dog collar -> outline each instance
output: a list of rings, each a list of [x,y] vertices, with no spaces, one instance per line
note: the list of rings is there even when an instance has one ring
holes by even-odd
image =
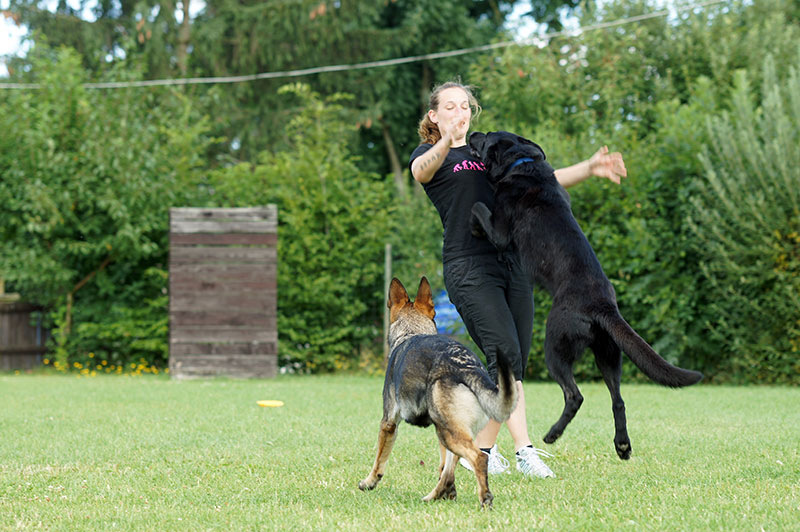
[[[517,166],[526,162],[534,162],[536,161],[532,158],[528,157],[524,157],[519,159],[513,163],[507,168],[506,172],[508,172]]]

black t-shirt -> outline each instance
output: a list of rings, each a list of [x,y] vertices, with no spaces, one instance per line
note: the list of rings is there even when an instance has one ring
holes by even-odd
[[[472,156],[467,145],[450,149],[443,163],[428,183],[423,184],[424,189],[440,215],[443,227],[443,262],[466,256],[485,254],[496,254],[498,250],[485,238],[478,238],[471,235],[470,225],[471,209],[474,203],[480,201],[486,204],[489,209],[493,208],[494,193],[487,179],[484,164],[478,159]],[[425,143],[417,147],[410,156],[409,170],[413,161],[431,148],[433,144]]]

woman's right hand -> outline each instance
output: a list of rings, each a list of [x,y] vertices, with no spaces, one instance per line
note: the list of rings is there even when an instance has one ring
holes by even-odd
[[[466,117],[456,116],[444,124],[440,124],[440,132],[442,133],[442,137],[450,148],[453,145],[464,141],[469,127],[469,121]]]

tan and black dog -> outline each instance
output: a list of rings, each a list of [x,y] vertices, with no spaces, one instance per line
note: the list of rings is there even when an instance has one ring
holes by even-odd
[[[439,480],[436,486],[423,500],[456,499],[455,466],[459,457],[465,458],[473,468],[478,482],[478,495],[481,506],[491,506],[493,498],[487,482],[487,456],[475,444],[474,437],[490,418],[502,423],[508,418],[516,403],[518,395],[512,369],[505,355],[498,353],[498,385],[494,383],[479,358],[463,345],[443,335],[438,335],[434,320],[435,313],[430,285],[424,276],[420,282],[415,302],[410,300],[406,290],[398,279],[392,279],[389,292],[390,324],[388,340],[391,351],[383,389],[383,412],[378,439],[378,451],[372,471],[358,486],[362,490],[372,490],[384,475],[386,464],[396,438],[400,419],[420,427],[435,426],[440,446]]]
[[[473,133],[469,140],[471,151],[487,165],[488,178],[495,191],[493,212],[480,201],[472,207],[472,231],[477,234],[484,233],[495,246],[502,250],[513,242],[523,265],[533,281],[545,288],[554,300],[546,322],[545,357],[550,374],[563,390],[565,405],[561,416],[543,439],[551,444],[559,437],[580,408],[583,398],[574,380],[573,366],[587,347],[593,350],[597,365],[611,394],[615,428],[615,449],[620,458],[629,459],[631,450],[627,428],[624,403],[620,394],[621,350],[650,378],[660,384],[677,388],[701,381],[702,373],[675,367],[666,361],[646,343],[624,319],[618,309],[614,289],[604,272],[593,250],[572,214],[568,194],[556,179],[553,168],[546,162],[543,150],[535,143],[510,132]]]

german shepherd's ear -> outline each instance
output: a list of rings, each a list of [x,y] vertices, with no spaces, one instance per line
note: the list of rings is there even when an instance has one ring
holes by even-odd
[[[409,302],[410,299],[406,290],[402,284],[397,278],[393,278],[390,285],[388,297],[387,307],[391,308],[398,305],[404,305]]]
[[[434,319],[435,315],[434,303],[433,301],[431,288],[426,277],[422,276],[414,303],[414,306],[418,311],[432,319]]]

